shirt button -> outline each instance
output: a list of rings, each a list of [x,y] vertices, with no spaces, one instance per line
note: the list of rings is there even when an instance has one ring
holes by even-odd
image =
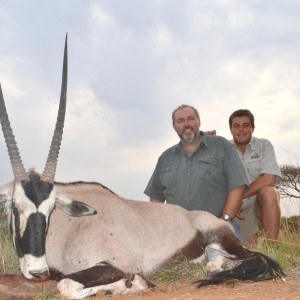
[[[187,173],[187,176],[190,176],[190,173]]]

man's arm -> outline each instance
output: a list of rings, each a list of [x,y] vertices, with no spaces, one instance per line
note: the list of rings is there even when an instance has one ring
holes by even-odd
[[[245,190],[245,185],[244,185],[233,189],[228,192],[226,201],[223,209],[223,213],[225,213],[229,214],[231,218],[234,218],[237,213],[238,212],[240,207],[242,204],[243,195]]]
[[[250,184],[250,188],[244,195],[244,199],[252,196],[257,194],[262,187],[267,186],[274,187],[277,181],[277,180],[281,178],[281,173],[279,165],[278,165],[275,153],[274,148],[270,141],[265,139],[258,140],[261,144],[262,150],[262,154],[261,158],[260,165],[262,172],[260,176],[254,181]]]
[[[276,176],[272,174],[263,174],[250,184],[250,188],[244,193],[243,198],[245,199],[257,194],[260,189],[265,186],[269,186],[274,187],[276,183]]]

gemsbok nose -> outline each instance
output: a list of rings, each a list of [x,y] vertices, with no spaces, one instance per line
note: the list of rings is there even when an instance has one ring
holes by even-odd
[[[32,271],[29,273],[33,276],[31,280],[40,282],[41,281],[45,281],[50,279],[50,274],[48,270],[41,272],[38,271],[34,272],[36,271]]]

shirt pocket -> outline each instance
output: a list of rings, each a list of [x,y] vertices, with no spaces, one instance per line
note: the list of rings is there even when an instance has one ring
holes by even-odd
[[[177,180],[178,176],[178,171],[179,163],[173,163],[175,164],[170,164],[165,166],[161,168],[160,175],[160,180],[163,186],[168,187],[176,185]]]
[[[250,173],[250,175],[258,177],[261,173],[261,161],[259,160],[252,160],[247,163],[247,171],[249,175]]]
[[[199,180],[220,181],[221,178],[223,178],[222,171],[221,167],[220,167],[216,158],[212,157],[213,158],[208,158],[199,160],[198,163],[198,168],[197,177]]]

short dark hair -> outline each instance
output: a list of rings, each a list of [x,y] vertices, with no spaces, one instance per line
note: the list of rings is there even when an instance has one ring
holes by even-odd
[[[232,123],[234,118],[237,117],[241,117],[245,116],[249,117],[251,124],[252,128],[256,128],[255,127],[254,115],[251,112],[250,110],[246,109],[241,109],[234,111],[229,118],[229,122],[230,130],[232,127]]]
[[[200,116],[198,111],[197,109],[190,105],[183,104],[179,106],[173,111],[172,116],[172,122],[174,125],[175,119],[175,114],[178,110],[186,108],[191,108],[195,113],[197,118],[200,120]]]

